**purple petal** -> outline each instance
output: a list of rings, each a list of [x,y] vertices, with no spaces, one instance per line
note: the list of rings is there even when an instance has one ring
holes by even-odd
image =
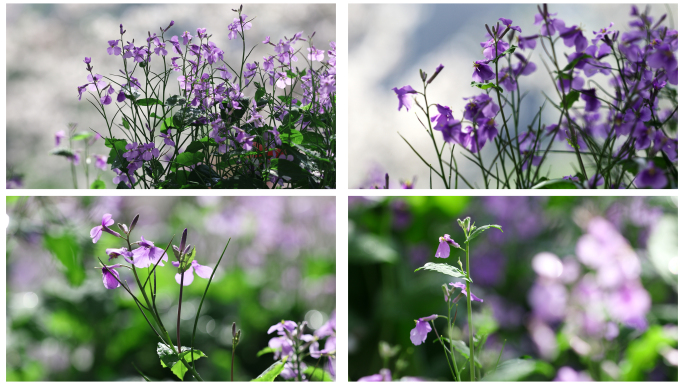
[[[211,267],[205,266],[200,265],[196,260],[193,260],[192,265],[194,268],[198,276],[206,279],[210,278],[213,271]]]
[[[449,246],[446,241],[444,241],[440,240],[440,243],[437,250],[435,257],[440,258],[448,258],[450,253],[450,249]]]
[[[191,267],[188,270],[184,272],[183,283],[184,287],[189,285],[193,282],[194,278],[194,275]],[[182,274],[178,273],[174,276],[178,284],[181,284],[181,275]]]

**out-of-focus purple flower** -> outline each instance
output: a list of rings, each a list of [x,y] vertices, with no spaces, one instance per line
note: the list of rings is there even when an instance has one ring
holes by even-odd
[[[55,146],[59,146],[62,140],[66,138],[66,134],[64,130],[61,130],[55,133]]]
[[[649,161],[648,165],[644,170],[640,171],[635,179],[635,183],[638,188],[644,188],[661,189],[666,187],[668,183],[668,179],[664,172],[660,168],[656,167],[653,161]]]
[[[555,25],[564,41],[564,44],[568,47],[575,47],[577,52],[583,52],[587,48],[588,44],[586,37],[584,37],[583,32],[579,27],[575,26],[570,27],[566,28],[562,20],[557,20]]]
[[[524,37],[519,35],[516,36],[518,43],[518,47],[523,51],[528,48],[533,50],[536,46],[536,39],[540,36],[538,35],[528,36]]]
[[[467,297],[467,288],[465,284],[460,282],[452,283],[454,282],[448,284],[458,289],[461,289],[461,293],[463,297]],[[481,299],[474,295],[474,294],[471,289],[471,301],[476,301],[483,302],[483,299]],[[461,295],[459,295],[454,299],[453,303],[457,302],[460,299]]]
[[[100,155],[96,154],[92,156],[95,158],[95,167],[100,169],[104,171],[106,171],[108,167],[107,160],[108,159],[106,155]]]
[[[159,266],[164,266],[163,262],[158,260],[168,261],[168,256],[162,248],[155,247],[153,242],[145,240],[143,236],[138,243],[140,247],[132,251],[134,264],[138,268],[146,268],[153,264],[155,264],[159,261]]]
[[[393,88],[399,100],[399,104],[398,111],[400,111],[402,107],[405,107],[408,112],[411,107],[411,100],[409,95],[417,93],[410,85],[408,85],[401,88]]]
[[[572,368],[567,366],[563,366],[558,370],[557,375],[554,381],[571,382],[580,382],[593,381],[587,373],[583,372],[577,372]]]
[[[110,218],[113,216],[110,214],[105,214],[102,218],[101,225],[92,228],[90,232],[90,236],[93,240],[93,243],[97,243],[101,236],[103,231],[111,234],[118,237],[121,237],[121,235],[114,231],[108,228],[110,226],[114,224],[114,220]]]
[[[646,315],[651,307],[651,298],[648,292],[641,285],[639,281],[635,281],[624,285],[619,289],[611,293],[607,300],[606,305],[611,316],[615,319],[629,326],[644,331],[647,327]]]
[[[118,272],[114,269],[122,266],[119,264],[115,264],[115,265],[104,267],[102,269],[102,274],[103,283],[106,289],[113,289],[117,288],[121,285],[117,279],[119,276]],[[107,267],[110,269],[108,271]]]
[[[324,59],[324,55],[325,51],[316,49],[315,46],[310,47],[312,48],[307,48],[307,49],[309,53],[307,56],[308,59],[312,61],[323,61]]]
[[[416,327],[410,331],[410,338],[413,344],[417,346],[423,343],[426,339],[428,334],[432,329],[429,324],[429,321],[435,320],[439,316],[435,314],[427,317],[420,318],[416,323]]]
[[[587,90],[580,90],[582,100],[586,101],[585,108],[585,112],[595,112],[599,110],[601,104],[599,100],[596,95],[596,89],[592,88]]]
[[[164,143],[167,145],[171,146],[175,146],[175,142],[172,139],[171,135],[168,133],[160,133],[160,137],[161,137],[164,139]]]
[[[183,283],[184,286],[190,285],[194,279],[193,269],[199,277],[207,279],[211,277],[212,271],[210,267],[200,265],[196,260],[192,260],[191,267],[184,272]],[[175,276],[175,280],[176,280],[178,284],[181,284],[181,274],[177,273]],[[172,265],[175,267],[179,267],[179,262],[175,261],[172,261]]]
[[[442,133],[444,141],[451,143],[457,143],[459,140],[459,134],[461,130],[461,122],[453,118],[452,110],[447,106],[437,105],[438,114],[431,117],[431,121],[436,123],[433,127],[433,129]]]
[[[392,377],[390,369],[382,368],[378,374],[362,377],[357,380],[360,382],[379,382],[392,381]]]
[[[473,63],[474,71],[472,77],[474,80],[480,83],[484,83],[484,82],[495,78],[495,75],[491,68],[488,64],[489,61],[478,60]]]
[[[553,281],[537,281],[528,292],[528,301],[531,305],[534,316],[539,319],[548,322],[552,322],[562,320],[565,314],[568,298],[568,294],[564,285]]]

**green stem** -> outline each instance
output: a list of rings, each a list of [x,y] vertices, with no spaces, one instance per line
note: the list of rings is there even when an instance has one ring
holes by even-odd
[[[471,381],[475,381],[474,342],[473,332],[472,317],[471,301],[470,276],[469,249],[469,244],[466,244],[466,262],[467,274],[468,280],[466,280],[467,297],[467,309],[469,333],[470,363],[470,373]]]

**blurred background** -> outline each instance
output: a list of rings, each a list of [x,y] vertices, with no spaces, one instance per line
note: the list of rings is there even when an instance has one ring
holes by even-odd
[[[429,188],[429,170],[398,134],[402,134],[426,160],[433,164],[437,161],[432,142],[416,118],[416,109],[397,111],[398,100],[392,88],[410,85],[418,91],[421,85],[419,68],[431,76],[437,66],[442,63],[445,68],[430,86],[428,92],[428,102],[450,106],[456,115],[460,116],[468,98],[480,94],[479,90],[470,86],[473,61],[483,59],[480,43],[489,39],[484,24],[493,25],[502,17],[513,20],[513,25],[520,26],[523,37],[539,33],[539,26],[534,25],[534,15],[538,12],[535,4],[349,4],[349,11],[349,135],[355,139],[349,142],[349,188],[371,187],[371,182],[388,172],[394,189],[399,187],[397,180],[411,180],[417,175],[416,188]],[[548,9],[568,25],[580,25],[587,39],[592,40],[593,32],[615,23],[614,30],[627,31],[630,18],[630,4],[551,4]],[[521,106],[521,126],[526,127],[544,101],[542,91],[555,96],[551,80],[539,58],[543,53],[539,44],[534,51],[526,50],[525,55],[533,52],[531,60],[537,64],[536,72],[528,76],[522,76],[519,82],[522,90],[530,92]],[[678,29],[678,4],[650,4],[651,14],[656,18],[668,13],[665,24],[671,29]],[[551,178],[564,176],[573,173],[567,158],[562,156],[550,159],[545,163],[552,166]],[[482,186],[480,170],[460,155],[456,157],[460,172],[469,180],[475,180]],[[487,165],[495,152],[495,145],[487,145],[482,152]],[[543,124],[559,116],[550,108],[545,108]],[[556,44],[558,53],[574,53],[560,42]],[[605,76],[599,75],[591,78],[603,85]],[[442,188],[441,183],[434,183],[434,188]],[[563,150],[564,143],[556,143]],[[645,5],[637,4],[642,11]],[[443,139],[438,135],[438,145]],[[460,153],[460,146],[454,153]]]
[[[500,224],[504,233],[491,228],[472,242],[470,249],[471,272],[474,284],[471,291],[485,302],[473,302],[473,325],[477,335],[489,334],[479,357],[485,374],[493,371],[500,354],[500,363],[514,359],[527,368],[499,373],[495,381],[524,380],[544,380],[677,381],[678,278],[677,199],[668,197],[415,197],[349,198],[349,380],[379,373],[381,368],[391,369],[394,380],[404,377],[418,377],[429,380],[451,380],[444,353],[432,331],[423,345],[414,346],[408,337],[417,319],[435,314],[447,316],[447,308],[441,287],[444,283],[460,281],[432,271],[413,271],[428,262],[456,264],[459,258],[465,263],[465,253],[452,248],[449,259],[435,259],[439,237],[449,233],[458,244],[463,244],[464,235],[456,220],[470,216],[476,225]],[[467,340],[467,313],[465,299],[460,299],[453,339]],[[435,324],[440,335],[449,334],[445,319],[436,319]],[[466,360],[459,357],[459,363],[462,367]]]
[[[229,41],[227,27],[237,15],[232,9],[240,8],[237,4],[8,4],[6,26],[7,101],[6,134],[8,178],[11,172],[24,175],[24,188],[72,188],[68,160],[47,155],[54,146],[54,133],[66,129],[69,122],[79,123],[77,131],[105,131],[104,121],[93,106],[84,99],[79,102],[77,88],[87,82],[84,57],[91,57],[96,72],[105,75],[116,73],[122,68],[121,58],[107,55],[108,40],[119,39],[119,23],[127,31],[124,38],[145,41],[148,31],[159,33],[159,27],[166,28],[173,19],[176,24],[164,35],[170,37],[188,31],[195,37],[197,28],[206,28],[212,39],[224,52],[225,61],[234,66],[240,63],[243,43],[239,40]],[[335,41],[335,4],[248,4],[243,7],[243,13],[254,19],[251,30],[246,32],[246,49],[256,46],[250,59],[261,61],[263,56],[273,54],[272,46],[260,43],[268,36],[276,42],[285,36],[289,37],[302,30],[307,37],[315,32],[314,43],[318,49],[328,49],[330,41]],[[108,187],[113,187],[114,172],[98,170]],[[101,139],[90,153],[105,155],[109,153]],[[85,178],[80,170],[79,186],[84,186]]]
[[[142,380],[132,363],[153,380],[177,380],[170,370],[161,366],[156,353],[157,339],[125,289],[105,290],[97,257],[107,263],[106,248],[121,248],[126,242],[105,233],[95,245],[89,235],[91,228],[100,224],[103,214],[110,213],[115,221],[128,224],[137,213],[141,217],[132,235],[137,241],[142,236],[164,249],[174,234],[174,244],[179,244],[183,228],[188,228],[188,243],[196,246],[198,263],[214,268],[228,239],[232,238],[203,304],[194,345],[209,356],[196,361],[197,370],[206,381],[227,381],[230,375],[232,337],[231,326],[234,321],[243,334],[236,350],[235,379],[243,382],[255,378],[274,362],[272,353],[257,357],[257,352],[268,346],[270,326],[282,320],[308,321],[309,332],[322,326],[335,308],[335,197],[153,197],[7,197],[7,381],[93,381]],[[158,268],[157,305],[167,331],[175,336],[179,287],[174,278],[177,270],[169,264]],[[197,309],[208,280],[195,276],[193,283],[184,289],[181,319],[181,341],[189,346]],[[127,280],[134,293],[140,294],[131,271],[119,268],[120,278]]]

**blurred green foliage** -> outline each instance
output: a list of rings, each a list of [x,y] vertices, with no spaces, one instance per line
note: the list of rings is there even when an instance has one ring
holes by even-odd
[[[440,285],[455,280],[431,271],[413,271],[427,262],[444,261],[456,266],[456,258],[465,254],[452,248],[449,260],[439,260],[434,257],[440,235],[449,234],[461,245],[464,235],[455,220],[470,216],[477,225],[500,224],[505,232],[491,231],[473,241],[470,248],[475,293],[485,303],[473,303],[473,322],[480,337],[489,334],[479,357],[483,365],[483,379],[499,381],[532,380],[553,380],[561,367],[568,366],[585,373],[595,380],[677,380],[677,368],[665,358],[665,348],[677,348],[671,329],[677,325],[677,275],[671,272],[671,264],[677,255],[677,198],[635,198],[558,196],[552,197],[412,197],[349,197],[349,380],[378,373],[383,368],[390,368],[394,381],[403,377],[420,377],[432,380],[452,380],[446,360],[433,331],[423,345],[413,346],[408,335],[415,326],[414,319],[435,314],[446,315],[446,307]],[[551,252],[563,259],[574,254],[577,241],[592,217],[607,217],[637,252],[641,266],[641,281],[651,298],[651,308],[647,316],[649,328],[643,332],[624,326],[602,359],[580,355],[572,348],[566,328],[559,322],[552,326],[557,338],[554,357],[541,354],[530,333],[532,316],[528,295],[537,275],[531,265],[532,258],[541,252]],[[455,340],[466,340],[466,309],[459,305],[453,336]],[[438,333],[445,335],[448,330],[444,320],[437,320]],[[383,345],[396,351],[390,356],[383,354]],[[670,336],[659,338],[661,328],[668,328]]]
[[[143,237],[164,248],[175,234],[174,244],[178,245],[183,228],[188,228],[188,243],[196,246],[198,262],[213,269],[228,239],[232,239],[202,306],[194,346],[208,356],[196,361],[197,370],[206,381],[228,381],[230,376],[232,339],[231,326],[234,321],[243,333],[235,355],[235,380],[246,381],[255,378],[273,363],[272,355],[257,356],[257,352],[267,346],[271,336],[266,333],[270,326],[282,320],[304,321],[309,313],[321,312],[323,323],[335,308],[335,198],[321,197],[288,198],[284,197],[224,198],[164,197],[7,197],[7,381],[106,381],[143,379],[136,369],[152,380],[178,380],[168,368],[163,368],[156,352],[158,339],[128,294],[121,288],[105,290],[97,257],[107,262],[106,248],[120,248],[125,243],[107,233],[94,245],[88,232],[99,224],[104,213],[111,213],[115,222],[128,224],[137,213],[141,217],[132,235],[132,241]],[[176,270],[169,262],[157,270],[157,305],[166,328],[175,338],[179,287],[174,278]],[[208,280],[195,276],[193,283],[184,288],[181,312],[181,341],[189,347],[197,309]],[[140,297],[133,275],[120,267],[119,274]],[[106,264],[126,263],[119,258]],[[145,270],[140,270],[142,280],[147,276]]]

